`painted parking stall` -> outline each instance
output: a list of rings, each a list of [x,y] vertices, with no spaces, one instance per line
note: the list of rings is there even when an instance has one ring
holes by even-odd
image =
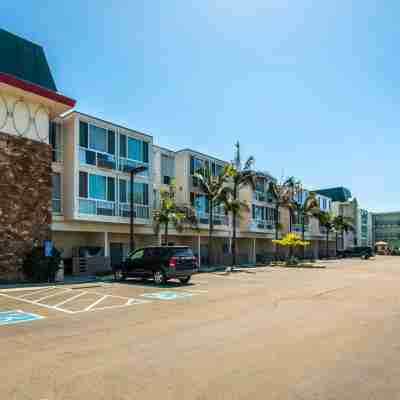
[[[11,325],[19,323],[28,322],[44,319],[45,317],[40,315],[20,310],[13,310],[9,311],[1,311],[0,314],[0,326],[7,325]]]

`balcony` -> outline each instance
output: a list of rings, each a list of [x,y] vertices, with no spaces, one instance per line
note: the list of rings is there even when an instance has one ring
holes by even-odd
[[[118,169],[123,172],[129,173],[131,169],[141,166],[149,166],[145,163],[141,163],[141,162],[134,161],[124,158],[119,158],[119,162]],[[136,175],[140,176],[148,176],[148,169]]]
[[[303,229],[303,228],[302,224],[293,224],[292,227],[292,232],[298,233],[301,234]],[[310,229],[308,224],[305,224],[304,227],[304,232],[308,234]]]
[[[270,231],[275,229],[275,222],[272,220],[266,220],[256,219],[252,219],[250,223],[250,226],[251,230],[266,230]]]
[[[137,218],[145,219],[149,219],[150,213],[150,211],[149,206],[135,204],[134,207],[134,217]],[[119,211],[118,215],[121,217],[128,218],[130,217],[130,204],[126,203],[127,204],[119,204],[119,208],[118,206]]]
[[[253,200],[258,202],[271,203],[274,201],[268,193],[255,191],[254,193],[253,191]]]
[[[101,200],[95,200],[79,198],[79,213],[84,214],[90,215],[105,216],[116,216],[116,206],[114,202],[107,201]]]
[[[214,226],[228,226],[229,224],[229,217],[223,214],[214,214],[213,216]],[[208,225],[209,223],[209,214],[207,213],[198,212],[196,213],[198,220],[199,224],[203,224]]]
[[[91,150],[88,150],[84,148],[79,148],[79,156],[80,164],[87,165],[91,165],[100,168],[113,170],[117,169],[116,157],[112,155]]]

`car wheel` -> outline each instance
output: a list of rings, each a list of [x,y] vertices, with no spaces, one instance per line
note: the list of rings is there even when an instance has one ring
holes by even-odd
[[[192,276],[186,276],[188,277],[180,278],[179,279],[179,280],[182,284],[186,284],[190,281],[191,277]]]
[[[156,270],[153,274],[153,278],[155,283],[159,285],[162,285],[166,283],[166,277],[164,272],[160,269],[158,270]]]

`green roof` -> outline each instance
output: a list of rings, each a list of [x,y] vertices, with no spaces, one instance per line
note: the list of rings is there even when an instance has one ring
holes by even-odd
[[[2,29],[0,29],[0,73],[5,73],[56,92],[57,89],[42,47],[38,45]]]
[[[351,193],[349,189],[342,187],[334,187],[336,188],[332,188],[317,190],[315,192],[322,195],[326,196],[330,198],[334,201],[344,202],[350,199],[351,197]]]

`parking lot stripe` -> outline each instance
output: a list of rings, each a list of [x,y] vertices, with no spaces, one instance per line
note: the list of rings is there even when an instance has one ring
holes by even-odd
[[[55,291],[57,292],[50,295],[43,297],[35,301],[36,302],[41,302],[43,300],[59,295],[63,293],[71,292],[70,291],[70,289],[62,289],[61,288],[62,292],[58,291]]]
[[[0,293],[0,297],[1,296],[15,300],[21,301],[26,303],[34,305],[38,305],[49,309],[56,310],[67,313],[72,314],[75,312],[66,309],[60,308],[56,306],[50,306],[46,304],[42,303],[40,303],[24,298],[12,296],[2,293]]]
[[[66,299],[66,300],[59,303],[54,306],[57,307],[58,307],[67,303],[88,293],[87,291],[83,291],[83,292],[73,296],[73,297]]]
[[[99,299],[87,307],[86,307],[84,311],[88,311],[90,310],[98,304],[108,297],[109,297],[109,295],[105,295]]]
[[[30,293],[20,296],[17,297],[22,298],[23,298],[38,294],[38,293],[47,292],[54,289],[54,287],[49,287],[39,290],[36,291],[36,289],[34,292]]]

